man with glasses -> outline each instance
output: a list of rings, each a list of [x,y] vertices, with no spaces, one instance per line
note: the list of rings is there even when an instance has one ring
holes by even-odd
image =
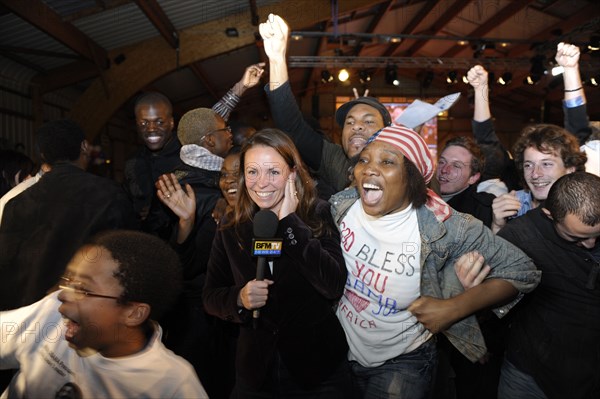
[[[59,282],[59,290],[26,307],[0,313],[2,324],[1,334],[0,369],[11,367],[19,369],[2,397],[63,398],[118,398],[135,397],[158,398],[208,398],[193,369],[186,361],[165,348],[161,341],[162,329],[155,320],[170,307],[181,288],[180,264],[177,255],[168,245],[157,238],[144,233],[120,230],[101,233],[80,248],[68,264],[64,275]]]
[[[172,105],[168,98],[160,93],[154,92],[148,92],[140,96],[137,100],[134,107],[137,132],[144,144],[125,165],[125,181],[124,186],[133,203],[135,212],[139,217],[144,231],[167,238],[169,233],[169,222],[165,215],[161,205],[155,195],[154,185],[160,175],[170,172],[181,164],[179,157],[181,145],[176,135],[173,135],[174,123]],[[263,62],[247,67],[241,80],[219,100],[212,109],[226,121],[246,90],[257,85],[263,72]]]
[[[491,206],[495,196],[485,192],[477,192],[477,183],[480,179],[481,173],[484,167],[485,159],[480,148],[473,139],[466,137],[456,137],[447,141],[439,159],[436,174],[440,189],[441,197],[451,206],[459,212],[470,214],[483,222],[488,228],[492,224],[492,210]]]
[[[183,254],[184,291],[176,306],[163,323],[168,333],[166,345],[176,353],[182,356],[192,363],[211,397],[219,397],[219,374],[223,375],[223,371],[216,366],[214,361],[216,348],[212,347],[215,337],[215,322],[204,313],[201,296],[208,260],[217,226],[211,214],[221,194],[219,183],[221,169],[226,155],[233,145],[231,130],[222,117],[210,108],[196,108],[183,115],[178,125],[177,136],[181,144],[180,157],[182,163],[170,173],[180,182],[179,189],[161,191],[162,201],[169,205],[169,201],[176,200],[180,193],[176,191],[189,184],[195,197],[196,208],[192,221],[187,221],[193,225],[191,233],[185,238],[181,237],[178,230],[180,225],[177,217],[169,211],[171,229],[169,236],[176,237]]]

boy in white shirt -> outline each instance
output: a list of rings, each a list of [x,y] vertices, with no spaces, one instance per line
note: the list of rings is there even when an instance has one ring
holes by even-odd
[[[0,369],[15,368],[20,369],[0,398],[37,397],[56,397],[67,389],[74,398],[128,398],[132,397],[157,398],[208,398],[190,363],[165,348],[161,341],[162,329],[150,318],[158,318],[173,302],[181,286],[180,268],[177,254],[159,239],[143,233],[130,231],[110,231],[101,234],[79,249],[68,265],[59,285],[60,290],[27,307],[0,313],[2,350],[0,354]]]

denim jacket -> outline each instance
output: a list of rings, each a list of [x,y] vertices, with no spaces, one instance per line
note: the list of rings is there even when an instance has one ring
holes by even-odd
[[[454,271],[454,263],[463,254],[477,250],[492,268],[487,278],[500,278],[508,281],[519,291],[519,295],[510,303],[494,309],[497,316],[502,317],[520,300],[524,293],[532,291],[538,284],[541,278],[541,274],[530,259],[518,248],[504,239],[496,236],[478,220],[470,215],[457,212],[453,210],[451,216],[443,222],[438,221],[431,211],[424,206],[416,209],[421,241],[420,263],[421,267],[421,295],[444,299],[453,297],[465,291]],[[469,359],[474,362],[481,358],[487,351],[482,333],[475,315],[470,315],[454,324],[443,332],[454,346]],[[334,221],[338,227],[350,207],[359,197],[355,188],[350,188],[332,196],[330,200]]]

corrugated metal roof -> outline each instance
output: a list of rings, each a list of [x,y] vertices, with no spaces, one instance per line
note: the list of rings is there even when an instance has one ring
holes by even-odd
[[[98,2],[95,0],[44,0],[44,3],[52,9],[58,14],[64,17],[78,12],[86,9],[93,8],[98,6]]]
[[[26,87],[31,78],[37,74],[37,72],[33,70],[4,57],[0,56],[0,84],[16,90],[24,90],[23,87]]]
[[[0,45],[19,47],[55,52],[64,54],[75,55],[74,52],[48,35],[37,29],[32,29],[32,26],[14,14],[7,14],[0,17]],[[39,56],[33,56],[29,54],[20,53],[18,56],[34,63],[47,70],[72,62],[70,59],[53,57]]]
[[[245,12],[249,10],[249,2],[245,0],[211,0],[207,1],[187,0],[180,1],[174,0],[163,0],[159,2],[167,15],[177,30],[182,30],[191,26],[209,21],[226,17],[233,14]],[[257,7],[273,4],[278,2],[278,0],[257,0]]]
[[[160,34],[135,3],[131,3],[95,14],[73,21],[73,25],[91,38],[102,47],[108,50],[131,44],[159,35]]]

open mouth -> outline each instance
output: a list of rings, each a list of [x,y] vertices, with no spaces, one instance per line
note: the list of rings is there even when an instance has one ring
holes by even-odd
[[[366,143],[366,138],[362,136],[354,135],[356,136],[351,137],[349,141],[349,145],[352,147],[364,147]]]
[[[551,182],[540,182],[538,181],[534,182],[530,181],[529,180],[528,185],[531,191],[534,192],[538,193],[538,194],[547,192],[550,188],[552,184]]]
[[[364,183],[362,186],[362,197],[361,195],[362,200],[365,205],[373,205],[380,201],[383,195],[383,191],[381,187],[375,184],[369,183]]]
[[[152,144],[155,144],[161,141],[162,140],[162,136],[152,135],[150,136],[146,136],[146,141]]]
[[[65,339],[68,341],[72,341],[75,336],[78,332],[80,327],[79,323],[78,323],[73,320],[68,318],[63,315],[63,321],[66,328],[65,335]]]
[[[264,199],[268,198],[273,195],[274,191],[268,192],[259,192],[255,191],[255,194],[260,198]]]
[[[227,194],[230,195],[235,195],[237,192],[237,188],[231,188],[227,190]]]

